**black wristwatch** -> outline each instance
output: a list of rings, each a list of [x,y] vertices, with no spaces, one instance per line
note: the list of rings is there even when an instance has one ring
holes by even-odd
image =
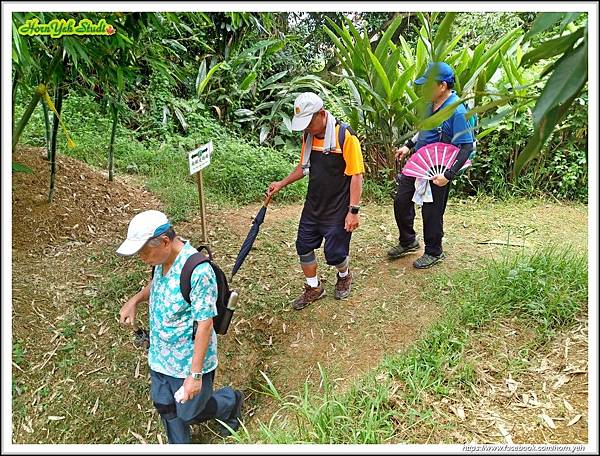
[[[360,209],[360,206],[350,206],[350,213],[353,214],[358,214]]]

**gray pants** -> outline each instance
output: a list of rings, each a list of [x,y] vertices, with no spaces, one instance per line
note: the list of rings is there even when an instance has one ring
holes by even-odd
[[[230,423],[230,416],[236,404],[236,396],[233,389],[229,387],[225,387],[213,392],[214,370],[203,375],[201,391],[198,395],[182,404],[174,400],[174,393],[183,385],[184,379],[170,376],[150,370],[151,378],[151,397],[165,427],[169,443],[174,444],[179,443],[183,444],[190,443],[190,425],[216,418],[235,428],[235,423]]]

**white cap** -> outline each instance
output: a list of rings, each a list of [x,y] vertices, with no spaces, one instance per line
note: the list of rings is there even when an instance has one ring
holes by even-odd
[[[129,224],[126,240],[121,245],[117,250],[117,254],[125,256],[135,255],[145,244],[150,239],[164,233],[167,229],[171,227],[170,223],[166,215],[159,211],[153,210],[149,210],[140,213],[133,217]]]
[[[314,114],[320,111],[323,107],[323,100],[316,94],[312,92],[304,92],[297,97],[294,103],[294,116],[291,123],[291,129],[294,131],[300,131],[305,129],[309,124]]]

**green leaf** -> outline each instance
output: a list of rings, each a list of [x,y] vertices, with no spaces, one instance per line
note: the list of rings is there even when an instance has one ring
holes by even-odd
[[[413,65],[405,70],[399,78],[395,82],[392,88],[392,98],[391,96],[392,101],[396,101],[400,100],[403,96],[407,85],[409,81],[413,79],[415,66]]]
[[[501,121],[503,119],[509,114],[515,111],[515,107],[514,109],[511,105],[499,110],[494,116],[485,118],[481,120],[480,127],[483,129],[490,129],[490,128],[498,125]]]
[[[354,99],[357,104],[361,104],[362,102],[360,94],[356,86],[352,80],[350,79],[352,78],[346,77],[346,82],[349,88],[350,92]],[[343,70],[343,74],[347,77],[347,74],[345,70]]]
[[[402,20],[402,16],[398,15],[392,22],[387,29],[384,34],[381,38],[376,48],[374,53],[378,60],[382,61],[384,56],[387,52],[389,48],[389,43],[393,35],[396,31],[400,24]]]
[[[437,60],[440,61],[445,61],[447,55],[454,50],[458,43],[462,38],[466,31],[467,30],[462,30],[464,31],[459,32],[457,36],[441,51],[438,53]]]
[[[259,135],[259,143],[261,144],[264,142],[268,135],[270,129],[268,125],[263,125],[261,128]]]
[[[177,118],[180,124],[184,130],[187,130],[189,125],[186,122],[182,112],[181,111],[178,107],[174,107],[174,111]]]
[[[513,178],[517,178],[528,163],[539,154],[540,150],[553,131],[555,126],[565,117],[571,104],[575,100],[576,96],[574,96],[561,105],[557,106],[545,113],[545,115],[541,120],[539,125],[534,128],[534,132],[523,151],[519,155],[516,159],[513,169]]]
[[[123,75],[123,71],[121,67],[118,67],[117,70],[117,89],[122,92],[123,90],[124,92],[124,87],[125,85]]]
[[[416,62],[417,74],[421,75],[425,71],[425,67],[427,63],[427,51],[425,46],[422,40],[418,39],[417,43]]]
[[[428,36],[424,26],[420,30],[420,39],[425,47],[426,50],[427,60],[432,61],[433,61],[433,52],[432,45],[428,37]]]
[[[369,48],[367,51],[373,65],[381,83],[382,83],[384,89],[388,100],[389,101],[391,97],[391,86],[388,78],[384,69],[379,61],[376,56],[372,53]]]
[[[541,44],[536,48],[524,55],[521,61],[521,66],[528,66],[542,59],[547,59],[556,55],[564,53],[566,50],[571,49],[577,40],[583,36],[584,28],[583,26],[575,32],[568,35],[549,40]]]
[[[249,109],[242,108],[235,111],[234,110],[234,115],[236,115],[238,117],[246,117],[254,115],[254,111],[253,111]]]
[[[385,111],[389,110],[389,103],[379,94],[362,78],[353,77],[353,80],[359,84],[357,85],[363,89],[362,93],[371,97],[372,98],[371,102],[373,105],[375,100],[379,106],[379,109]],[[366,98],[367,97],[363,96],[363,103],[367,104]]]
[[[548,112],[557,106],[564,103],[578,93],[586,83],[588,78],[587,57],[587,45],[583,44],[574,50],[567,53],[563,56],[550,77],[532,112],[534,124],[539,125]]]
[[[559,21],[565,18],[566,13],[560,12],[544,12],[538,14],[535,19],[533,23],[529,32],[525,36],[525,40],[526,40],[537,34],[546,30],[554,25]]]
[[[16,162],[12,162],[12,172],[21,173],[28,173],[30,174],[35,172],[32,169],[25,165]]]
[[[504,96],[497,99],[489,102],[483,105],[480,105],[469,110],[465,115],[466,117],[470,117],[475,114],[481,114],[490,110],[507,104],[514,100],[514,97],[511,95],[507,96]]]
[[[286,115],[282,113],[281,114],[282,120],[283,120],[286,127],[288,131],[292,132],[292,127],[290,118]]]
[[[169,45],[172,49],[178,52],[184,53],[188,52],[187,48],[177,41],[175,40],[163,40],[164,43]]]
[[[397,47],[390,56],[384,56],[383,64],[385,72],[391,84],[392,84],[392,81],[396,80],[398,76],[399,68],[398,63],[401,50]]]
[[[566,13],[565,17],[561,23],[560,26],[560,32],[562,33],[565,29],[568,24],[574,21],[580,16],[584,13],[578,12],[573,12],[571,13]]]
[[[196,80],[195,85],[196,90],[197,90],[201,81],[206,77],[207,67],[207,60],[208,59],[204,58],[201,63],[200,63]]]
[[[284,77],[290,71],[288,70],[284,70],[272,76],[271,76],[262,82],[261,86],[261,90],[265,89],[267,90],[269,89],[268,85],[273,83]]]
[[[491,59],[497,56],[497,53],[504,47],[510,45],[517,36],[521,33],[521,29],[514,29],[514,30],[506,34],[495,42],[483,55],[476,64],[472,63],[470,69],[471,73],[468,81],[462,87],[463,92],[469,91],[482,71],[487,70],[486,66]],[[475,55],[473,59],[474,62]]]
[[[286,41],[282,40],[280,40],[280,41],[271,45],[266,49],[265,53],[265,57],[271,56],[271,55],[275,54],[284,48],[286,44]]]
[[[408,45],[405,39],[400,34],[400,40],[402,48],[404,52],[404,57],[408,64],[410,66],[414,64],[414,59],[413,55],[412,50]]]
[[[473,52],[473,56],[472,56],[470,65],[473,72],[479,65],[479,61],[484,52],[486,43],[482,42],[478,45],[477,45]]]
[[[240,85],[240,89],[242,92],[246,92],[250,87],[257,77],[257,73],[255,72],[250,72],[244,79],[241,83]]]
[[[456,107],[463,103],[463,98],[451,104],[440,110],[433,115],[417,122],[417,128],[420,130],[429,130],[434,128],[440,125],[444,121],[451,117]]]
[[[197,95],[200,96],[209,82],[214,73],[221,67],[222,63],[223,62],[219,62],[210,69],[207,74],[205,78],[203,78],[203,79],[198,86],[197,91]]]
[[[348,66],[351,64],[352,60],[348,51],[344,45],[340,41],[334,33],[328,28],[324,25],[324,30],[329,37],[337,48],[341,55],[342,59],[337,58],[343,65]],[[354,47],[350,44],[349,48],[350,50]],[[339,26],[338,29],[339,31]]]
[[[442,52],[444,48],[450,37],[450,32],[452,24],[457,14],[455,13],[447,12],[444,17],[437,31],[433,44],[433,61],[438,61],[442,59]]]
[[[119,32],[117,32],[116,36],[117,36],[127,43],[131,45],[133,45],[134,44],[132,40],[127,36]],[[187,49],[186,50],[187,52]]]
[[[340,27],[332,20],[328,17],[325,17],[326,20],[330,26],[330,27],[334,29],[337,35],[341,37],[350,52],[355,48],[352,41],[352,38],[349,33],[344,26]]]

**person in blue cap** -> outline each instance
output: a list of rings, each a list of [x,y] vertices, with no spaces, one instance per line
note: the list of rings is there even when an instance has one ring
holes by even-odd
[[[466,117],[467,108],[461,103],[457,105],[451,116],[436,127],[429,130],[422,130],[414,137],[406,142],[396,153],[396,159],[401,160],[411,152],[431,143],[442,142],[455,145],[460,148],[456,161],[452,167],[432,180],[431,190],[432,202],[422,202],[422,211],[425,248],[422,256],[413,263],[414,267],[420,269],[428,268],[441,261],[445,256],[442,248],[443,228],[443,219],[449,192],[449,182],[456,176],[474,149],[474,138],[471,125]],[[415,192],[415,178],[400,174],[397,178],[397,190],[394,202],[394,213],[399,232],[399,244],[388,251],[388,258],[393,259],[418,251],[420,247],[414,229],[415,209],[413,199]],[[458,101],[459,97],[453,89],[455,80],[452,68],[444,62],[432,62],[422,76],[415,80],[415,84],[422,87],[423,97],[430,100],[425,110],[425,117],[430,117],[445,107]]]

